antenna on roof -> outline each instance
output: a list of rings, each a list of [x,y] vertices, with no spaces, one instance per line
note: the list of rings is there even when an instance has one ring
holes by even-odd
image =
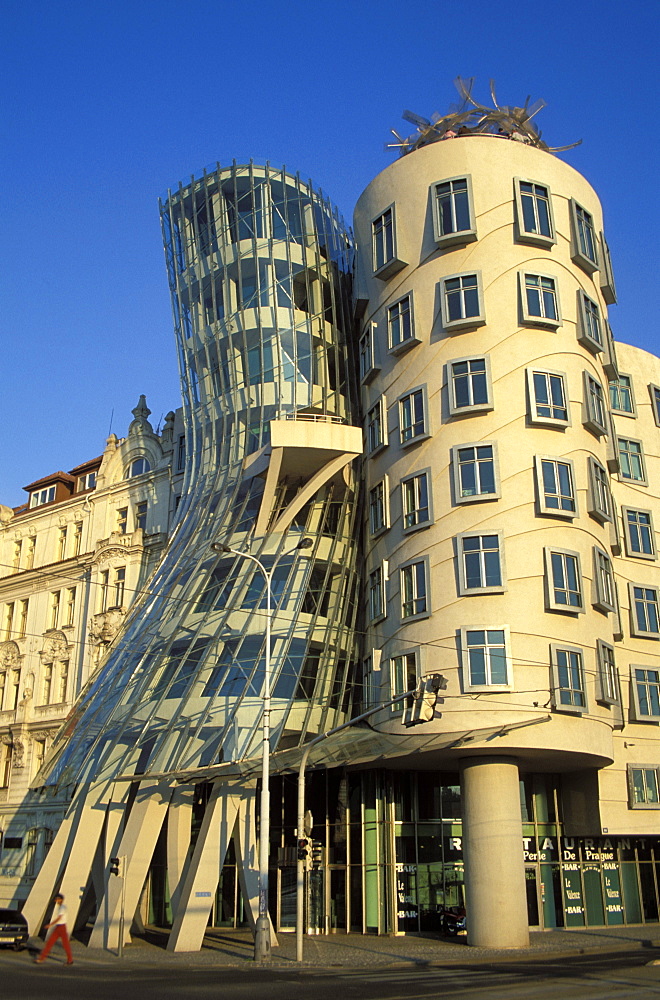
[[[114,406],[111,411],[110,421],[109,425],[108,436],[109,437],[112,432],[112,425],[114,414]]]

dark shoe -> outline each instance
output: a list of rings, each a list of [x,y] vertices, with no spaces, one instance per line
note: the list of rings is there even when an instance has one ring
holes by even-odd
[[[72,965],[74,964],[73,960],[65,962],[68,965]]]

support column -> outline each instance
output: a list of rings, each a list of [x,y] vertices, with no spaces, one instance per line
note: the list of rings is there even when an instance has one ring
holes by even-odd
[[[194,786],[179,785],[175,787],[167,816],[167,868],[171,908],[173,916],[177,911],[179,899],[186,871],[191,839],[192,813],[194,797]]]
[[[529,946],[518,766],[514,758],[494,757],[470,757],[460,761],[468,943],[473,946],[496,948],[523,948]]]

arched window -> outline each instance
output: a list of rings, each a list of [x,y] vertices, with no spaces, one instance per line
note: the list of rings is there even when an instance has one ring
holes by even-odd
[[[147,459],[143,457],[138,457],[129,466],[127,478],[132,478],[141,475],[150,471],[151,467]]]

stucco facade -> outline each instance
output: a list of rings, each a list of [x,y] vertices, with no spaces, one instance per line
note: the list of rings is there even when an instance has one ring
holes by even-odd
[[[27,897],[68,805],[71,792],[31,788],[54,738],[79,695],[110,649],[137,594],[145,587],[164,550],[182,483],[185,453],[180,415],[169,414],[161,433],[155,433],[148,419],[150,413],[142,396],[125,437],[109,436],[103,454],[69,471],[46,476],[26,487],[27,503],[17,508],[0,507],[0,847],[0,905],[22,903]]]

